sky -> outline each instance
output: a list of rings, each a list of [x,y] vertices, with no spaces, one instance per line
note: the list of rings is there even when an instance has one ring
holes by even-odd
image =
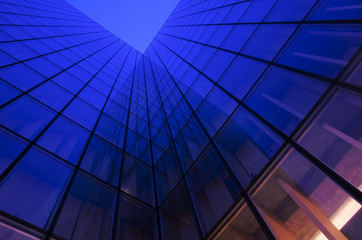
[[[142,53],[144,52],[175,7],[179,0],[67,0],[68,2],[120,38]]]

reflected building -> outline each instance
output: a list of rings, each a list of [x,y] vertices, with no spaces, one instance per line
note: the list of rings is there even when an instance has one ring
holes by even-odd
[[[143,55],[62,0],[1,0],[0,5],[0,143],[0,239],[262,239],[362,239],[362,129],[361,6],[359,1],[303,0],[205,1],[181,0]]]

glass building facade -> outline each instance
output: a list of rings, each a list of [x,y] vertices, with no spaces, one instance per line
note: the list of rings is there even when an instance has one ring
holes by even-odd
[[[362,63],[362,6],[359,0],[258,0],[250,1],[228,0],[181,0],[143,55],[62,0],[0,0],[0,239],[216,239],[314,239],[362,239]]]

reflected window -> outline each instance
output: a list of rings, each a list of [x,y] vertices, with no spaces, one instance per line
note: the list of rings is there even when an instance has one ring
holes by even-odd
[[[352,198],[322,172],[295,150],[290,150],[286,154],[277,167],[252,196],[258,208],[267,222],[276,238],[281,240],[306,239],[320,240],[331,239],[359,239],[362,237],[360,229],[362,222],[361,218],[362,210],[361,205]]]

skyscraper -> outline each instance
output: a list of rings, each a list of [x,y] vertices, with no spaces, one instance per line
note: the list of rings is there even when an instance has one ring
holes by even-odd
[[[0,239],[293,239],[362,239],[362,141],[361,81],[362,9],[359,1],[304,0],[296,1],[285,0],[221,1],[181,0],[143,55],[62,0],[0,0],[0,143]]]

